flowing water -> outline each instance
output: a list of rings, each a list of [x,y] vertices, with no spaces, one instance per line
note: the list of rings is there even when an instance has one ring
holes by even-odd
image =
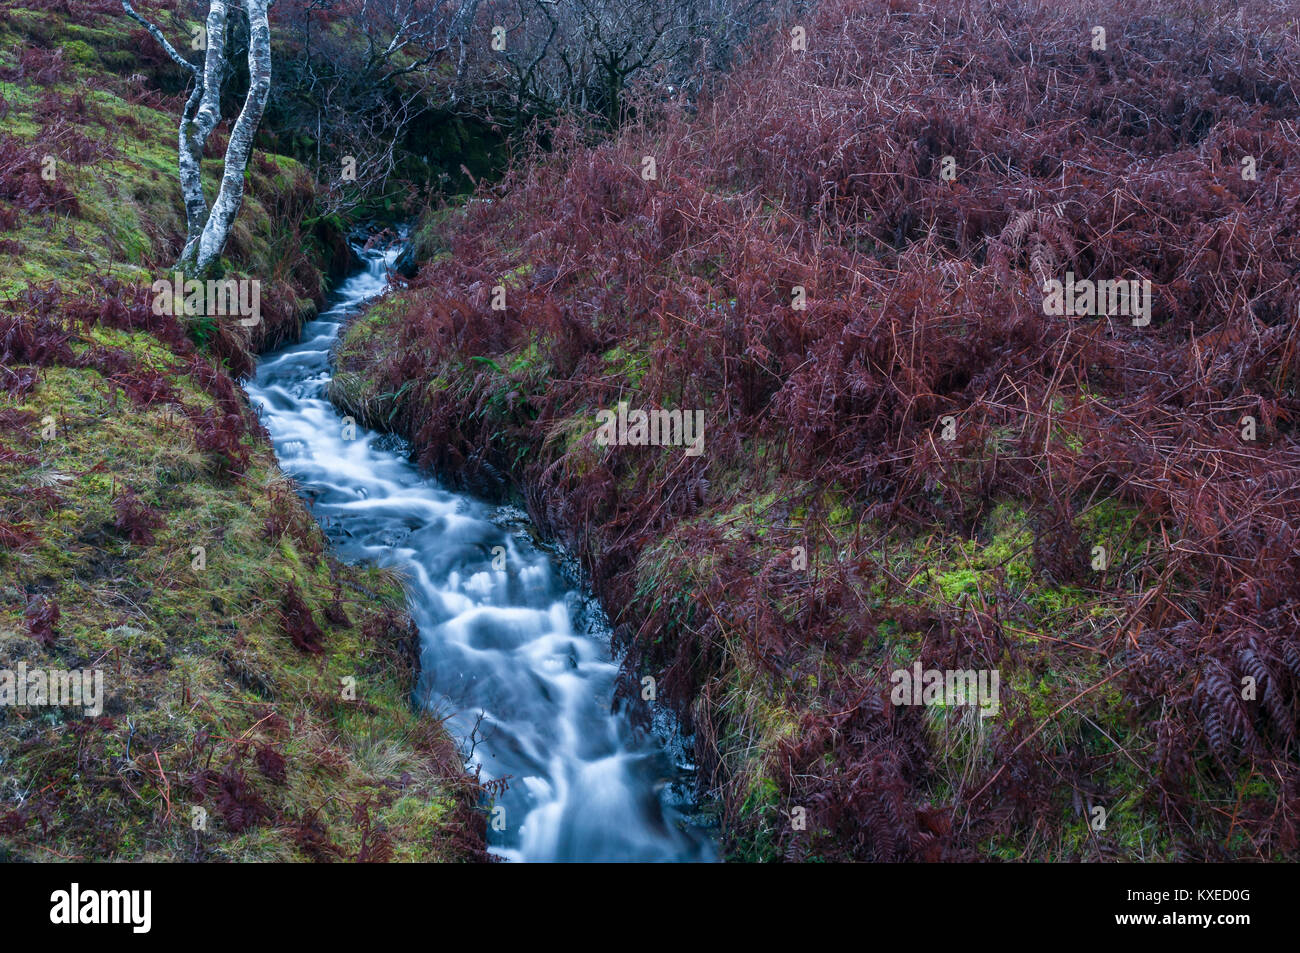
[[[353,440],[327,396],[333,347],[341,326],[369,299],[383,292],[399,247],[359,250],[365,266],[338,287],[332,307],[304,328],[301,342],[265,356],[247,389],[271,435],[282,469],[295,480],[342,557],[400,568],[410,580],[410,608],[422,634],[421,681],[415,696],[446,722],[485,781],[505,778],[506,790],[495,800],[489,826],[491,850],[512,860],[696,861],[714,859],[712,841],[678,811],[689,770],[680,746],[664,742],[671,728],[653,734],[636,730],[611,707],[617,665],[611,660],[607,626],[598,604],[565,579],[555,558],[532,545],[522,514],[444,489],[409,463],[400,441],[356,426]]]

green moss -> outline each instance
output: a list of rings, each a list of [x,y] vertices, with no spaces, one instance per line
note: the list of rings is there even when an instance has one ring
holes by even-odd
[[[649,367],[649,348],[620,345],[602,354],[602,359],[606,366],[608,375],[621,377],[632,391],[637,391]]]
[[[438,261],[450,254],[450,249],[446,242],[445,236],[449,221],[461,211],[458,206],[449,205],[445,207],[428,209],[420,218],[416,228],[410,239],[411,248],[410,253],[413,261],[421,262]]]
[[[270,445],[251,428],[242,436],[249,468],[234,478],[196,444],[193,424],[172,404],[135,405],[118,386],[87,367],[50,366],[8,409],[33,414],[34,424],[2,434],[36,458],[0,463],[0,520],[32,526],[39,539],[18,551],[0,550],[0,667],[98,668],[105,674],[105,721],[88,722],[76,710],[0,711],[0,812],[40,810],[0,842],[0,857],[46,860],[294,860],[358,856],[364,834],[354,812],[363,804],[395,857],[430,860],[457,858],[451,834],[475,807],[475,790],[463,780],[460,755],[439,725],[411,707],[411,663],[396,646],[404,623],[402,581],[381,569],[344,566],[329,558],[327,541],[279,471]],[[89,105],[84,135],[113,143],[115,154],[83,167],[60,161],[57,175],[75,191],[77,212],[26,221],[9,238],[20,250],[0,253],[0,301],[19,300],[28,282],[59,285],[67,294],[95,294],[100,277],[143,285],[169,266],[184,227],[175,174],[175,117],[127,100],[126,82],[107,71],[116,64],[135,70],[129,22],[119,16],[95,17],[93,28],[73,26],[55,13],[8,9],[0,20],[0,51],[58,43],[74,80]],[[311,199],[311,183],[293,160],[262,156],[239,220],[243,242],[232,242],[230,265],[271,275],[305,245],[284,210]],[[162,372],[189,410],[211,409],[215,402],[184,369],[188,359],[145,332],[77,326],[72,347],[78,357],[96,346],[118,351],[130,368]],[[321,656],[298,651],[283,629],[278,606],[292,582],[326,634]],[[267,815],[243,833],[219,809],[211,786],[225,769],[238,772]],[[42,118],[32,111],[44,92],[1,83],[9,109],[4,132],[27,139],[41,134]],[[158,515],[151,542],[131,542],[118,527],[116,503],[128,487]],[[51,599],[61,610],[52,647],[26,636],[24,612],[31,597]],[[284,758],[285,777],[260,769],[256,754],[265,750]],[[324,610],[337,598],[349,623],[330,624]],[[356,700],[343,699],[339,685],[348,676],[359,686]],[[192,811],[207,810],[206,830],[192,829]],[[56,425],[53,439],[39,434],[44,417]],[[213,187],[220,163],[208,163],[204,173]],[[206,566],[194,567],[195,546],[203,546]],[[207,794],[194,780],[211,768]]]
[[[99,63],[99,57],[95,50],[87,43],[81,40],[71,39],[63,42],[61,46],[65,54],[71,62],[84,66],[93,66]]]
[[[978,594],[981,575],[973,569],[958,569],[947,572],[939,573],[936,577],[943,599],[948,602],[958,602],[961,596],[967,595],[974,596]]]

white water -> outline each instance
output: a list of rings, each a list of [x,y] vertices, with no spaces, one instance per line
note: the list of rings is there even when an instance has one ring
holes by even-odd
[[[342,324],[367,300],[384,292],[398,246],[384,251],[362,251],[365,268],[340,284],[333,306],[304,328],[302,342],[265,356],[247,389],[271,435],[282,469],[295,480],[342,557],[398,567],[411,579],[411,610],[422,636],[422,674],[416,697],[447,721],[457,737],[468,738],[481,713],[472,758],[484,781],[508,777],[508,789],[494,802],[501,831],[488,827],[492,851],[512,860],[692,861],[714,859],[710,839],[684,821],[669,802],[688,765],[675,764],[657,738],[635,731],[611,706],[615,674],[602,613],[586,596],[564,584],[551,557],[532,546],[517,514],[442,488],[409,463],[396,440],[357,426],[355,439],[345,441],[343,420],[325,396],[331,373],[330,353]]]

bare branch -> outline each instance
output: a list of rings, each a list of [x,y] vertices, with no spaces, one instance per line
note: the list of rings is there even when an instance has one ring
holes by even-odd
[[[122,0],[122,5],[127,15],[141,25],[146,31],[150,33],[163,48],[170,58],[196,76],[199,76],[199,68],[181,55],[166,38],[158,27],[143,17],[134,9],[130,0]]]

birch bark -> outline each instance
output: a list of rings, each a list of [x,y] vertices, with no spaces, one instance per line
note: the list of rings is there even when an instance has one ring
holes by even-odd
[[[248,60],[250,88],[232,130],[224,158],[221,184],[211,210],[203,193],[201,163],[206,142],[220,120],[220,92],[227,64],[226,32],[231,4],[225,0],[210,0],[205,26],[203,64],[201,68],[180,55],[157,26],[140,15],[129,0],[122,0],[123,10],[161,44],[171,59],[190,73],[195,84],[184,106],[178,132],[178,174],[186,218],[186,242],[177,265],[191,273],[205,274],[217,262],[242,203],[244,174],[251,154],[253,139],[263,114],[270,88],[271,60],[268,10],[274,0],[242,0],[251,27]]]
[[[244,0],[250,28],[248,59],[249,89],[240,112],[231,131],[225,156],[221,184],[199,239],[195,263],[200,272],[206,271],[220,256],[242,203],[245,171],[252,152],[254,137],[263,115],[271,84],[271,55],[268,11],[272,0]],[[218,0],[213,0],[212,9],[218,7]],[[200,124],[204,116],[200,108]],[[224,11],[222,30],[224,34]]]

